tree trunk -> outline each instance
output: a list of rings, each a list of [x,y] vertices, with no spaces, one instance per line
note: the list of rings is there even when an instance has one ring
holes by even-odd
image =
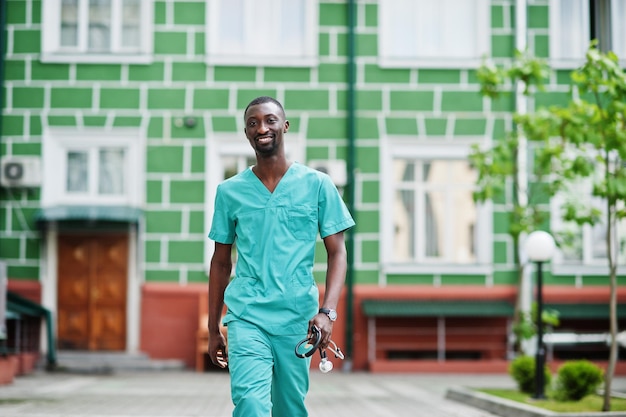
[[[611,335],[609,360],[607,368],[605,372],[604,397],[602,411],[610,411],[611,405],[611,389],[612,381],[616,365],[618,352],[617,345],[617,285],[616,268],[611,265],[610,272],[610,335]]]
[[[524,266],[519,261],[519,257],[518,253],[519,247],[519,236],[514,238],[514,262],[517,268],[518,278],[516,291],[517,291],[515,304],[514,308],[512,324],[514,328],[520,324],[521,320],[522,303],[523,293],[523,288]],[[522,341],[519,334],[515,334],[515,341],[513,350],[515,354],[522,353]]]
[[[611,391],[612,381],[616,365],[618,353],[617,338],[618,327],[617,320],[617,268],[616,264],[617,254],[617,238],[616,234],[617,226],[617,222],[615,212],[616,208],[614,204],[608,203],[607,242],[607,250],[610,276],[610,300],[609,304],[610,314],[610,352],[608,365],[605,372],[604,395],[602,410],[606,412],[611,410]]]

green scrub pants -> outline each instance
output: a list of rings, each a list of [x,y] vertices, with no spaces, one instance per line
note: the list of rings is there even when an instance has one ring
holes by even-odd
[[[268,334],[251,323],[241,320],[233,320],[228,323],[228,355],[231,384],[231,394],[234,405],[233,417],[267,417],[271,416],[276,417],[308,417],[304,402],[309,386],[309,372],[310,358],[302,359],[295,356],[295,347],[306,335],[277,336]]]

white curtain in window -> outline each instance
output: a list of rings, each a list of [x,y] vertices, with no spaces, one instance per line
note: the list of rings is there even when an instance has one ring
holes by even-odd
[[[98,190],[99,194],[105,194],[120,195],[124,193],[124,183],[125,163],[124,165],[125,154],[123,149],[101,149],[99,152],[99,173]]]
[[[88,192],[89,184],[89,172],[88,153],[84,151],[71,151],[67,153],[66,191],[69,193],[84,193]]]
[[[415,56],[418,50],[417,41],[418,35],[415,20],[417,5],[414,1],[399,0],[396,11],[391,10],[389,2],[382,2],[379,6],[381,9],[381,15],[385,25],[381,25],[381,37],[384,41],[380,52],[389,57],[410,59]],[[390,13],[395,17],[392,25]],[[397,13],[397,10],[402,10],[402,13]]]
[[[568,60],[579,60],[583,58],[589,46],[590,35],[589,10],[589,4],[588,0],[551,0],[550,5],[551,47],[551,57],[555,59]]]
[[[383,0],[379,3],[381,20],[381,55],[393,59],[474,59],[489,51],[482,34],[483,24],[488,24],[488,4],[480,0]]]
[[[416,253],[415,245],[416,243],[415,231],[416,211],[416,195],[414,189],[414,182],[415,178],[414,174],[415,166],[413,162],[402,159],[397,159],[393,161],[394,181],[397,189],[395,196],[393,217],[394,227],[394,248],[393,253],[395,261],[402,262],[410,261],[415,259]]]
[[[602,260],[607,259],[607,246],[606,242],[608,229],[605,223],[599,223],[589,228],[591,236],[590,238],[591,244],[591,255],[594,260]]]
[[[612,49],[618,56],[622,60],[626,60],[626,0],[612,0],[611,8],[612,24],[611,22],[612,30],[612,43],[613,47]]]
[[[60,42],[63,47],[78,47],[78,0],[63,0],[61,6],[61,25]]]
[[[221,56],[275,57],[279,56],[292,57],[299,57],[306,56],[311,53],[307,40],[309,25],[306,19],[306,11],[308,0],[212,0],[209,10],[216,15],[211,21],[216,27],[211,29],[210,49],[212,53]]]
[[[89,5],[88,42],[88,49],[91,51],[108,51],[111,47],[111,0],[89,0]]]
[[[427,166],[428,170],[424,170],[424,182],[429,198],[429,206],[425,208],[425,213],[432,215],[422,227],[431,234],[426,242],[427,256],[439,257],[455,263],[470,263],[476,261],[474,234],[475,226],[477,219],[477,210],[472,195],[476,178],[476,174],[466,161],[444,160],[433,160]]]
[[[281,31],[278,35],[278,39],[282,40],[284,51],[291,55],[298,55],[305,46],[305,30],[306,26],[305,15],[305,5],[303,1],[285,0],[281,0],[279,5],[281,14],[281,20],[284,24],[279,27]]]
[[[123,48],[131,47],[139,49],[141,40],[140,38],[141,32],[141,11],[140,0],[124,0],[122,7],[122,40],[121,40]]]
[[[442,0],[436,1],[417,0],[416,5],[416,20],[415,24],[417,32],[416,41],[417,48],[416,52],[417,56],[429,58],[474,58],[477,54],[476,36],[477,31],[476,20],[472,15],[476,9],[475,1]]]
[[[219,2],[218,11],[218,27],[216,43],[220,44],[219,52],[226,54],[240,54],[244,52],[245,41],[244,20],[242,10],[244,10],[244,0],[225,0]]]
[[[476,254],[475,233],[478,213],[471,193],[474,187],[475,175],[466,161],[444,160],[414,161],[398,158],[393,162],[395,188],[396,188],[393,214],[394,230],[394,239],[393,258],[395,262],[444,261],[461,264],[477,262]]]

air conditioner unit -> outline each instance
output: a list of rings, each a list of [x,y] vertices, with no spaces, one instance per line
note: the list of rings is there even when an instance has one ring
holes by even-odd
[[[41,163],[39,157],[19,156],[4,156],[0,161],[0,185],[7,187],[15,187],[22,188],[37,187],[41,185]]]
[[[308,165],[312,168],[325,173],[330,176],[334,184],[338,187],[344,187],[347,183],[347,173],[346,162],[343,160],[311,160]]]

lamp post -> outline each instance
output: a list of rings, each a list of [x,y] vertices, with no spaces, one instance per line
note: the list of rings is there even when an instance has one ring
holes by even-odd
[[[548,233],[544,231],[533,231],[527,238],[525,244],[525,250],[529,260],[537,264],[537,345],[535,361],[535,393],[533,398],[538,399],[545,399],[545,382],[544,378],[545,356],[545,349],[543,343],[543,323],[542,316],[543,310],[542,287],[542,267],[544,262],[549,261],[552,257],[556,247],[553,237]]]

